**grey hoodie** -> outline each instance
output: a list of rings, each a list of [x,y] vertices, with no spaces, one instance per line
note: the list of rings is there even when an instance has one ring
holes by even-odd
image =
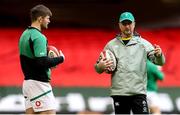
[[[125,45],[118,35],[117,37],[108,42],[105,47],[104,50],[109,50],[115,55],[117,62],[116,70],[112,73],[111,78],[111,84],[110,95],[127,95],[127,96],[139,94],[146,94],[147,77],[147,73],[146,64],[147,59],[158,65],[162,65],[165,63],[165,59],[163,54],[162,53],[161,57],[156,57],[154,54],[154,48],[151,43],[150,43],[144,39],[139,36],[133,36],[129,42]],[[96,65],[95,68],[98,73],[102,73],[102,72]]]

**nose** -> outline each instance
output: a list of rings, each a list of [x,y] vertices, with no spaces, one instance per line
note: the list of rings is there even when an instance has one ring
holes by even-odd
[[[129,28],[131,26],[128,24],[123,25],[127,28]]]

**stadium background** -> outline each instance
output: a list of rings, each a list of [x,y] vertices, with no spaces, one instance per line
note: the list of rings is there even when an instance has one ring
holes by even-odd
[[[30,25],[29,13],[29,9],[38,4],[43,4],[47,6],[52,10],[53,16],[48,30],[42,32],[47,36],[49,44],[53,45],[62,50],[66,57],[65,62],[52,71],[52,80],[51,82],[54,88],[54,92],[58,103],[57,108],[58,113],[76,113],[88,110],[89,111],[104,113],[111,113],[113,109],[112,105],[112,101],[109,97],[110,75],[105,74],[99,75],[94,70],[94,64],[105,44],[118,33],[118,18],[121,12],[126,11],[131,11],[135,15],[136,21],[136,29],[141,35],[143,37],[155,44],[159,44],[164,52],[166,57],[166,63],[162,69],[165,75],[164,81],[158,83],[160,88],[159,91],[159,96],[161,96],[161,108],[163,113],[180,113],[180,94],[179,90],[180,84],[180,54],[178,42],[180,41],[180,13],[179,15],[180,7],[180,0],[152,0],[150,1],[138,0],[58,0],[1,0],[0,9],[0,45],[1,49],[0,56],[1,56],[0,63],[0,113],[24,113],[24,105],[21,88],[23,77],[20,67],[18,49],[18,41],[21,34],[26,27]]]

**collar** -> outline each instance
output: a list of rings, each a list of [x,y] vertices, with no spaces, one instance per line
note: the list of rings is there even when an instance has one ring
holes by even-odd
[[[139,37],[137,36],[132,36],[130,40],[129,38],[129,42],[125,45],[131,45],[139,43],[138,42]],[[116,37],[122,44],[123,42],[123,41],[121,37],[122,36],[118,36]]]
[[[28,29],[35,29],[39,31],[40,33],[41,31],[40,30],[34,27],[30,26],[28,26]]]
[[[125,38],[121,37],[119,38],[122,40],[130,40],[132,37]]]

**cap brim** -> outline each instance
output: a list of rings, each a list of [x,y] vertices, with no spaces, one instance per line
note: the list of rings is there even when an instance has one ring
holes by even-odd
[[[120,20],[120,22],[127,20],[132,22],[135,21],[128,18],[123,18],[125,19]]]

